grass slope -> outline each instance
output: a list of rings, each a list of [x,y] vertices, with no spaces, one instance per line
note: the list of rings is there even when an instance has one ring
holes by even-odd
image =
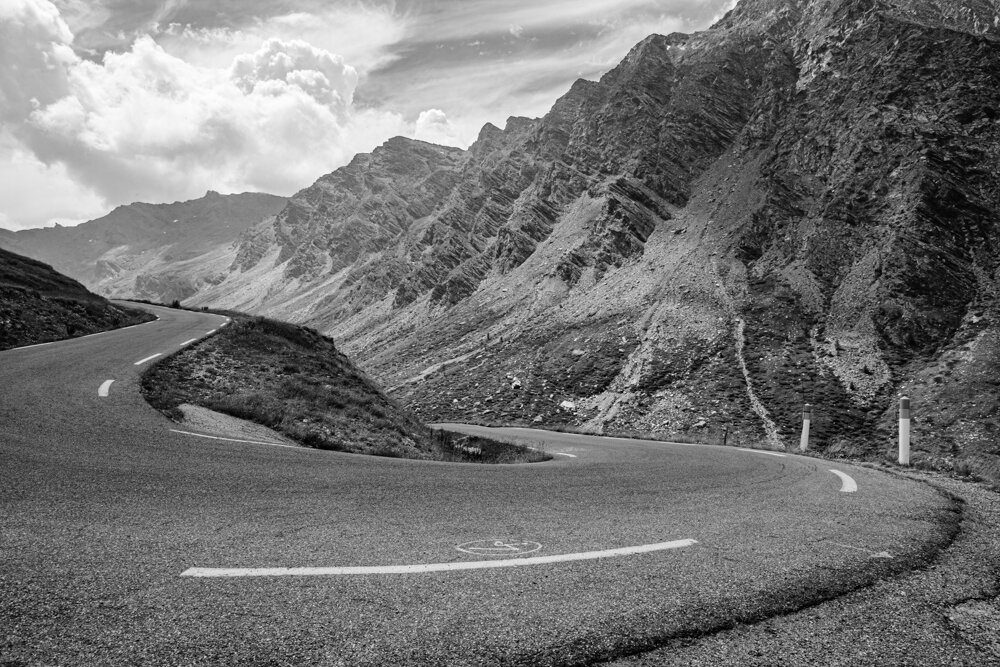
[[[182,416],[178,405],[193,404],[268,426],[309,447],[384,456],[439,460],[512,463],[545,460],[547,456],[518,446],[432,431],[390,399],[342,353],[336,349],[333,341],[312,329],[264,318],[228,313],[233,319],[231,325],[151,367],[143,377],[142,390],[148,402],[175,420]]]
[[[75,337],[149,321],[155,318],[147,313],[120,307],[88,291],[79,283],[57,272],[47,264],[0,249],[0,350]]]

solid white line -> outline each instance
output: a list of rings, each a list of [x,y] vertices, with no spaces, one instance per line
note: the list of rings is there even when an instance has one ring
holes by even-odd
[[[840,477],[842,481],[841,492],[850,493],[856,492],[858,489],[857,484],[853,478],[846,474],[838,470],[830,469],[831,472]]]
[[[193,338],[191,339],[186,341],[180,344],[181,347],[185,346],[198,340],[198,338]]]
[[[149,324],[153,324],[161,319],[157,315],[155,320],[116,329],[108,330],[82,336],[68,338],[41,343],[11,348],[4,351],[17,350],[21,350],[50,345],[57,343],[73,341],[107,334]]]
[[[763,454],[769,455],[777,457],[786,457],[786,454],[776,452],[746,448],[735,448],[741,451]]]
[[[98,393],[99,397],[107,397],[109,394],[110,387],[115,380],[110,379],[103,382],[98,389]]]
[[[12,349],[21,350],[51,345],[66,340],[76,340],[71,338],[70,339],[66,339],[51,341],[43,343],[29,345],[13,348],[9,348]]]
[[[377,574],[401,574],[517,567],[562,562],[588,560],[645,553],[680,548],[697,544],[697,540],[686,539],[676,541],[615,549],[548,556],[501,560],[386,566],[267,568],[191,568],[183,572],[180,577],[255,577],[300,576],[356,575]]]
[[[137,366],[142,365],[142,364],[158,357],[162,355],[162,353],[157,353],[150,356],[140,360],[133,364]]]
[[[577,458],[577,455],[570,454],[566,453],[554,452],[553,455],[558,456],[563,456],[573,458]]]
[[[168,429],[171,432],[210,439],[234,442],[254,444],[282,447],[304,450],[311,449],[305,447],[262,441],[239,439],[208,435],[174,429]]]

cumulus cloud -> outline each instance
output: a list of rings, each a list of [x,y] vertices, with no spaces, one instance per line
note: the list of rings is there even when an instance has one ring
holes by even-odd
[[[420,112],[415,124],[414,138],[419,140],[437,144],[463,147],[468,145],[468,140],[459,136],[460,132],[449,120],[445,112],[439,109],[431,109]]]
[[[358,79],[356,69],[344,63],[342,58],[298,40],[286,42],[273,38],[267,40],[257,52],[238,56],[230,69],[231,79],[247,97],[256,93],[281,96],[288,93],[290,89],[298,89],[337,113],[341,117],[348,111]]]
[[[0,18],[0,36],[5,64],[16,58],[17,67],[4,67],[0,85],[4,118],[12,124],[14,135],[45,164],[62,164],[72,176],[111,203],[136,200],[162,201],[197,196],[209,188],[231,191],[260,190],[289,194],[393,134],[405,133],[406,126],[399,115],[351,107],[359,75],[341,57],[298,40],[269,39],[256,52],[239,55],[227,68],[196,66],[168,53],[149,36],[139,37],[125,53],[107,52],[98,63],[77,57],[70,47],[73,36],[48,0],[14,0],[15,6],[4,5]]]
[[[65,89],[65,68],[77,60],[71,46],[73,35],[53,4],[34,0],[5,0],[0,6],[0,76],[0,119],[6,122],[15,122],[22,119],[36,107],[59,97]],[[29,43],[31,48],[24,48]]]
[[[61,165],[45,165],[30,153],[18,147],[17,142],[6,132],[0,130],[0,184],[0,203],[4,207],[0,214],[0,227],[11,229],[28,228],[55,222],[66,225],[97,217],[107,212],[105,203],[90,190],[78,184]]]
[[[72,216],[63,204],[76,201],[89,213],[99,201],[108,207],[129,201],[168,201],[198,196],[209,188],[222,191],[261,190],[288,195],[393,135],[402,134],[436,143],[467,146],[485,121],[502,125],[508,115],[542,115],[578,76],[595,79],[649,33],[701,28],[734,0],[626,0],[610,5],[604,0],[509,0],[442,0],[432,3],[385,1],[331,3],[318,0],[283,0],[279,3],[199,0],[0,0],[0,136],[0,179],[11,179],[0,191],[1,226],[34,224]],[[44,215],[44,201],[61,202]]]

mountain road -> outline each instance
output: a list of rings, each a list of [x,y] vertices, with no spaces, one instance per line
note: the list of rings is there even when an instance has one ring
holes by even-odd
[[[690,637],[802,608],[925,563],[955,533],[955,502],[925,484],[871,469],[779,452],[641,441],[516,429],[500,430],[554,455],[548,463],[492,466],[392,459],[190,436],[145,403],[138,390],[143,368],[227,323],[219,315],[145,306],[160,318],[154,322],[97,335],[0,353],[0,665],[580,664],[649,651],[671,637]],[[496,431],[455,425],[482,434]]]

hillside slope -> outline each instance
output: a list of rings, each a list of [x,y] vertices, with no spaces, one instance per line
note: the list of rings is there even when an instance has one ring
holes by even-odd
[[[49,265],[0,249],[0,350],[74,337],[149,321],[155,318],[146,312],[119,307],[89,292],[79,283],[56,272]]]
[[[166,302],[189,297],[202,285],[211,283],[228,264],[227,259],[219,266],[219,258],[225,256],[231,245],[245,229],[278,212],[287,203],[285,198],[259,193],[224,195],[210,191],[200,199],[169,204],[136,203],[120,206],[104,217],[71,227],[32,229],[0,234],[0,247],[41,260],[103,295],[118,298],[137,298]]]
[[[986,471],[995,466],[997,433],[997,253],[1000,188],[997,179],[1000,56],[997,8],[989,2],[744,0],[718,24],[702,34],[649,37],[598,82],[578,81],[542,120],[511,119],[503,130],[488,125],[465,154],[397,138],[299,194],[275,220],[246,234],[227,278],[193,300],[237,305],[313,323],[334,334],[347,350],[406,403],[434,419],[573,424],[599,429],[640,431],[762,440],[777,448],[794,444],[802,402],[814,403],[813,442],[824,451],[879,456],[891,450],[896,395],[906,392],[914,398],[916,457],[946,467],[967,458]],[[355,233],[371,241],[347,252],[336,240]]]
[[[264,318],[232,313],[232,325],[152,365],[142,377],[142,391],[147,401],[173,419],[183,422],[197,406],[242,420],[268,427],[307,447],[392,457],[485,463],[516,463],[545,461],[552,457],[524,446],[431,430],[391,399],[326,338],[310,328]]]

